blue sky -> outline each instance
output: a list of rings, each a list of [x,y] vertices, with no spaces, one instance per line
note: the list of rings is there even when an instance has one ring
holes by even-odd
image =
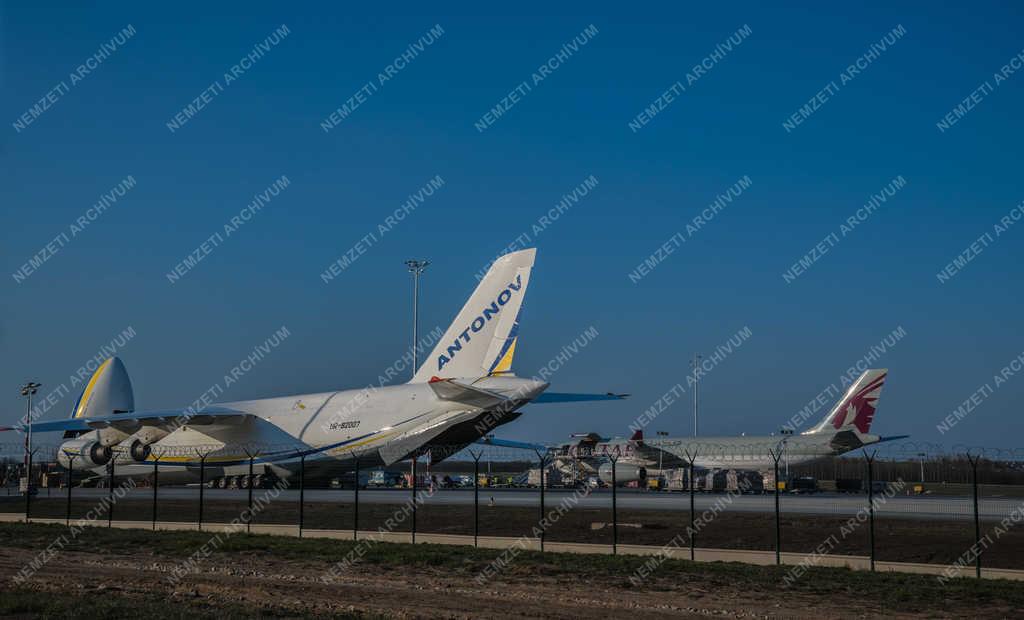
[[[13,422],[24,410],[15,388],[27,378],[58,386],[116,335],[129,327],[137,334],[119,352],[133,379],[139,409],[189,404],[283,325],[292,335],[223,394],[226,400],[365,386],[402,354],[410,339],[410,283],[401,261],[415,256],[432,260],[422,287],[421,326],[446,326],[477,282],[473,275],[590,175],[598,186],[534,239],[539,253],[526,303],[515,369],[530,376],[589,326],[601,334],[552,377],[555,391],[630,391],[628,403],[532,407],[501,436],[555,442],[576,431],[623,435],[634,418],[685,376],[691,353],[711,350],[748,326],[753,336],[707,375],[702,386],[702,430],[710,435],[773,432],[896,328],[907,334],[876,363],[891,369],[873,431],[945,444],[1015,447],[1024,429],[1019,410],[1024,380],[1015,372],[944,436],[935,427],[1022,352],[1024,220],[995,237],[992,227],[1024,201],[1020,174],[1024,69],[995,84],[992,76],[1024,50],[1021,8],[1010,2],[944,8],[925,3],[838,8],[738,3],[725,8],[592,4],[550,12],[550,4],[492,9],[465,4],[434,12],[417,5],[387,9],[188,4],[161,9],[129,3],[1,8],[0,255],[2,422]],[[328,284],[319,275],[436,175],[445,184]],[[753,183],[638,283],[627,275],[743,176]],[[282,175],[290,184],[174,284],[166,274]],[[782,275],[900,175],[907,183],[790,283]],[[129,174],[135,185],[24,279],[15,274]],[[474,124],[591,25],[595,33],[482,132]],[[782,124],[882,39],[901,25],[903,33],[789,132]],[[690,432],[690,405],[682,401],[661,414],[648,431]],[[678,80],[687,88],[636,132],[628,124]],[[936,274],[986,232],[995,238],[944,284]],[[750,33],[691,84],[686,75],[744,26]],[[438,24],[444,31],[383,83],[377,76]],[[320,124],[370,81],[376,90],[327,133]],[[172,132],[168,124],[216,81],[221,87],[187,123]],[[227,85],[224,75],[263,41],[266,51]],[[72,84],[70,76],[106,43],[116,49]],[[936,125],[974,92],[971,109],[944,132]],[[45,416],[66,416],[78,389]],[[26,124],[24,116],[50,93],[46,109]],[[267,46],[267,37],[284,24],[288,35]],[[134,34],[110,44],[125,27]]]

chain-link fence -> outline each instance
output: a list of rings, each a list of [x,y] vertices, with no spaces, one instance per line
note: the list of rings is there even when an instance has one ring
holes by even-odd
[[[492,446],[437,448],[416,458],[385,467],[374,454],[334,453],[327,456],[300,444],[177,445],[153,450],[142,459],[115,450],[108,463],[97,464],[84,455],[61,453],[61,446],[37,445],[29,458],[21,444],[0,445],[0,511],[10,519],[80,521],[131,522],[156,529],[171,524],[202,529],[229,522],[280,526],[288,534],[314,530],[400,533],[412,541],[417,534],[452,535],[454,540],[476,545],[484,537],[525,538],[540,548],[550,542],[605,546],[617,553],[623,545],[703,550],[714,549],[774,551],[777,562],[788,553],[866,557],[872,562],[915,562],[966,567],[980,574],[981,567],[1024,569],[1024,528],[1017,527],[1024,516],[1024,451],[890,442],[832,458],[789,447],[689,442],[682,458],[659,458],[628,451],[599,454],[512,450]]]

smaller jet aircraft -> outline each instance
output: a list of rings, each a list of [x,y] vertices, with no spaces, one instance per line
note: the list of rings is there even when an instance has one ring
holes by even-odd
[[[597,475],[605,484],[612,481],[612,459],[615,459],[615,480],[620,484],[643,480],[652,471],[689,466],[692,460],[695,470],[725,469],[751,470],[763,472],[772,471],[777,457],[790,466],[836,456],[870,445],[903,438],[908,435],[885,437],[869,434],[883,385],[887,377],[887,369],[868,369],[852,384],[844,395],[819,423],[803,433],[761,436],[700,437],[644,439],[640,429],[629,438],[603,438],[595,433],[580,436],[578,441],[557,446],[546,446],[485,437],[477,443],[545,451],[563,473],[573,475]]]

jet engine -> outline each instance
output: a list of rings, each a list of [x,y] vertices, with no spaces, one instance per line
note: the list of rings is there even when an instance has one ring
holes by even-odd
[[[620,485],[630,482],[646,480],[647,473],[645,468],[641,466],[624,463],[615,463],[615,482]],[[601,481],[607,484],[612,484],[613,478],[612,463],[605,463],[600,466],[598,470],[598,475]]]
[[[150,444],[143,443],[140,439],[136,439],[128,444],[128,453],[135,462],[143,462],[147,459],[151,452]]]
[[[120,444],[126,447],[128,453],[135,462],[143,462],[147,459],[151,452],[150,445],[162,439],[168,435],[167,431],[151,426],[145,426],[126,439]]]
[[[103,445],[93,437],[83,438],[85,437],[64,442],[58,451],[57,456],[58,463],[66,468],[71,467],[73,458],[73,468],[93,468],[103,466],[110,462],[113,455],[112,447]]]

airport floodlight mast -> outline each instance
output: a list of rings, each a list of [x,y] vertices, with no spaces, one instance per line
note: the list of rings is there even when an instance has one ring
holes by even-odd
[[[786,459],[785,464],[785,472],[786,480],[789,481],[789,452],[786,448],[788,447],[788,440],[794,433],[793,429],[785,428],[780,429],[780,433],[783,437],[782,442],[782,453]]]
[[[413,345],[412,350],[413,356],[412,373],[414,376],[418,369],[417,341],[418,339],[418,281],[419,277],[430,263],[428,260],[421,260],[411,259],[404,262],[409,272],[413,274],[414,289],[413,318]]]
[[[28,427],[25,438],[25,475],[30,485],[30,474],[29,470],[30,466],[31,441],[32,437],[32,398],[37,392],[42,385],[33,381],[29,381],[20,388],[22,396],[27,397],[27,406],[26,423]]]
[[[693,370],[693,376],[694,388],[693,397],[694,395],[693,404],[694,426],[693,437],[698,437],[698,400],[699,378],[698,370],[701,358],[703,357],[699,354],[695,354],[693,359],[690,363]]]

